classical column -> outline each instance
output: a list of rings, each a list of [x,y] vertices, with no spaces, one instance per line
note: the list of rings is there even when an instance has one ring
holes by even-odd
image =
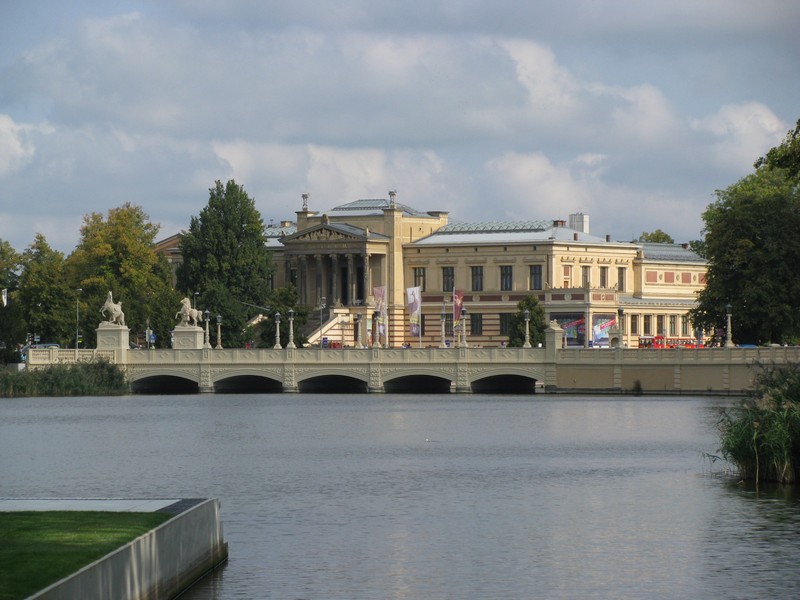
[[[331,293],[332,305],[335,306],[339,303],[341,299],[338,288],[339,272],[339,254],[330,254],[331,266]]]
[[[351,306],[356,304],[356,291],[357,287],[356,285],[355,262],[354,255],[351,253],[346,255],[347,265],[347,271],[348,299]]]
[[[323,258],[321,254],[314,255],[316,262],[316,289],[317,301],[325,295],[323,288],[324,283],[323,274]]]
[[[307,257],[304,255],[300,255],[298,259],[299,264],[298,267],[298,282],[300,302],[303,304],[309,304],[308,296],[307,267]]]
[[[364,264],[363,270],[364,290],[364,304],[367,305],[368,297],[372,294],[370,272],[369,266],[370,260],[370,254],[366,251],[362,256]]]

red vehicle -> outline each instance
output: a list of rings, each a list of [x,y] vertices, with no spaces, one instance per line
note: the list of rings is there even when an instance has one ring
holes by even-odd
[[[639,348],[665,349],[670,348],[697,348],[704,347],[702,341],[692,338],[666,337],[662,335],[650,336],[646,335],[639,337]]]

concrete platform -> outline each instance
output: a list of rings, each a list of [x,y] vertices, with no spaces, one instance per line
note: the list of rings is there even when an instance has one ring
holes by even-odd
[[[0,512],[23,511],[100,511],[123,512],[158,512],[175,504],[182,501],[182,499],[85,499],[43,498],[0,498]]]
[[[28,600],[105,600],[109,598],[124,600],[157,600],[176,597],[204,575],[227,559],[228,549],[223,536],[219,501],[215,499],[180,499],[174,498],[152,499],[107,499],[0,498],[0,511],[102,511],[125,512],[161,512],[173,515],[169,520],[147,533],[60,581],[31,596]]]

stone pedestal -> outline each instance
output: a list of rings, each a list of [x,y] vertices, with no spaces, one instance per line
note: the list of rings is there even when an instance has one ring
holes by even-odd
[[[97,340],[97,350],[128,350],[130,346],[129,336],[130,332],[128,327],[108,322],[102,322],[96,330]]]
[[[195,350],[204,348],[205,336],[204,329],[198,326],[178,325],[172,332],[173,341],[172,345],[173,349],[186,350]]]

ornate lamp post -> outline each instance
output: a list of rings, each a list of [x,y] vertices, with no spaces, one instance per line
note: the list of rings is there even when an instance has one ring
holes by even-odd
[[[620,306],[617,311],[618,317],[617,323],[617,327],[619,332],[619,347],[621,348],[625,347],[624,340],[624,309]]]
[[[79,301],[80,293],[82,293],[82,288],[77,288],[76,291],[77,292],[76,297],[76,343],[75,347],[76,351],[77,356],[77,351],[79,347]]]
[[[524,318],[525,322],[525,339],[523,344],[523,348],[531,348],[529,324],[530,320],[530,310],[526,309],[523,313]]]
[[[467,336],[467,328],[468,312],[466,307],[463,307],[461,312],[462,320],[462,347],[468,347]]]
[[[211,312],[207,309],[204,312],[204,323],[205,327],[204,336],[204,348],[211,349],[210,339],[209,324]]]
[[[326,297],[321,297],[320,300],[319,310],[320,312],[320,327],[319,340],[320,348],[322,348],[322,341],[323,319],[323,311],[326,306]]]
[[[196,306],[197,296],[200,294],[198,293],[200,292],[197,291],[193,292],[193,303],[192,308],[196,308]]]
[[[293,326],[294,314],[295,316],[294,310],[290,308],[288,311],[289,327],[289,337],[288,342],[286,348],[289,349],[295,349],[296,347],[294,340]]]
[[[275,345],[272,347],[275,349],[282,349],[280,342],[280,326],[281,316],[279,312],[275,312],[274,319],[276,328],[275,335]]]
[[[379,329],[379,321],[380,313],[376,310],[373,314],[373,347],[377,347],[380,348]]]
[[[215,349],[223,349],[221,341],[221,328],[222,316],[218,313],[216,317],[217,329],[217,343]]]
[[[726,313],[727,321],[726,336],[725,347],[733,347],[734,345],[732,341],[731,328],[732,305],[729,302],[726,306]]]
[[[443,302],[440,316],[441,322],[440,320],[441,332],[441,339],[440,348],[446,348],[446,342],[445,338],[446,334],[445,328],[446,322],[446,310],[445,303]]]

